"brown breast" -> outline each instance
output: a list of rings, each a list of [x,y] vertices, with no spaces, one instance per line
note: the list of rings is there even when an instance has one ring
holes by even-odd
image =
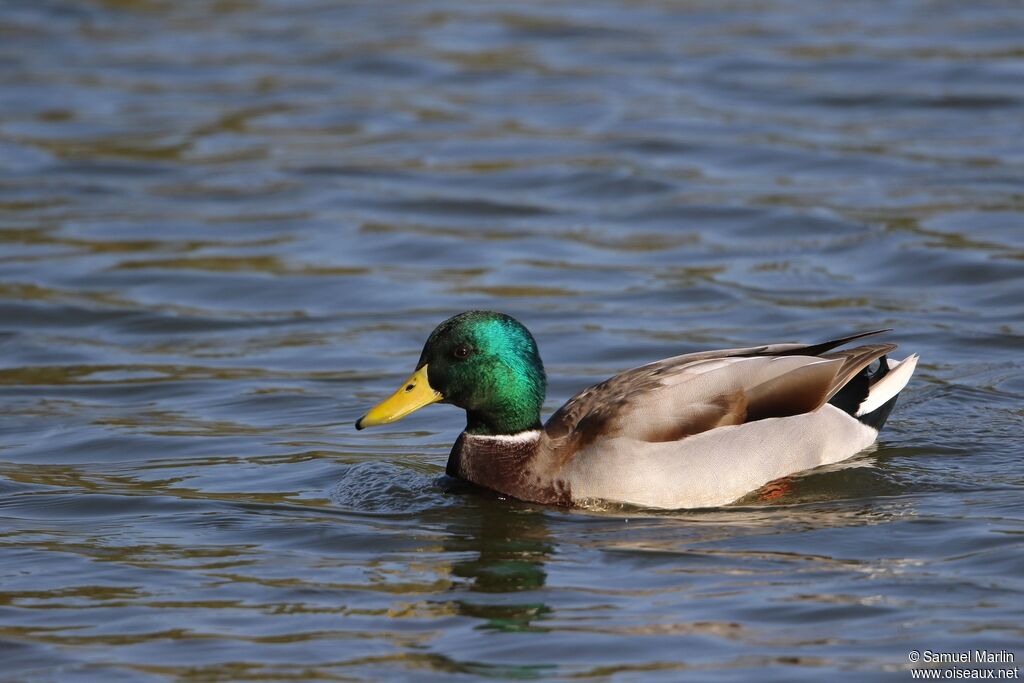
[[[560,479],[554,465],[556,461],[552,456],[548,440],[543,431],[538,431],[535,438],[486,437],[462,433],[454,444],[447,464],[446,473],[515,498],[531,502],[556,505],[571,505],[571,492],[568,484]]]

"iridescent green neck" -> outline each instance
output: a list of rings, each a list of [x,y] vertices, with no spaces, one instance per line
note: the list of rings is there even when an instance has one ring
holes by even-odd
[[[479,435],[513,434],[540,427],[540,412],[546,389],[546,378],[534,341],[528,331],[510,317],[492,318],[488,317],[473,324],[472,335],[482,357],[482,366],[475,381],[484,398],[467,409],[467,433]]]
[[[466,410],[467,425],[465,429],[466,433],[476,435],[509,435],[540,428],[540,406],[534,403],[526,397],[520,396],[512,400],[490,405],[480,410]]]

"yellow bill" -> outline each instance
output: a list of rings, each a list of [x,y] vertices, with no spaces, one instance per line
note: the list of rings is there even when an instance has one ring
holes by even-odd
[[[424,365],[411,376],[395,393],[373,408],[356,422],[356,428],[360,429],[394,422],[419,409],[436,402],[443,400],[443,396],[430,386],[427,375],[427,365]]]

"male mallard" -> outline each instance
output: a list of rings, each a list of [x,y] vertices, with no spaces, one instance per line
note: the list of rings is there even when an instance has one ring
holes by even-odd
[[[779,344],[680,355],[626,371],[575,395],[542,426],[540,416],[547,380],[534,338],[526,328],[512,317],[495,312],[471,311],[453,317],[440,324],[429,336],[413,375],[396,392],[356,422],[357,429],[393,422],[433,402],[451,403],[466,410],[467,424],[451,451],[446,473],[516,498],[546,504],[572,505],[599,500],[670,509],[717,506],[729,503],[771,481],[806,469],[847,459],[872,444],[916,366],[916,353],[898,363],[885,358],[895,344],[872,344],[841,351],[831,351],[847,342],[887,330],[862,333],[813,345]],[[867,366],[880,358],[879,368],[872,373]]]

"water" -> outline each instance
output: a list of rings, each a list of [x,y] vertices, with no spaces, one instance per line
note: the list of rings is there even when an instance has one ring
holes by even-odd
[[[7,0],[0,9],[0,676],[15,681],[446,680],[742,681],[909,680],[908,650],[1023,649],[1022,322],[1024,298],[1024,12],[1016,2],[600,2],[576,3],[79,0]],[[549,412],[580,388],[625,368],[680,352],[772,341],[817,340],[880,326],[923,361],[875,451],[722,509],[675,513],[558,510],[506,500],[438,481],[461,419],[455,408],[433,406],[392,427],[356,433],[352,422],[410,373],[427,333],[445,316],[478,307],[514,314],[533,330],[550,373]]]

